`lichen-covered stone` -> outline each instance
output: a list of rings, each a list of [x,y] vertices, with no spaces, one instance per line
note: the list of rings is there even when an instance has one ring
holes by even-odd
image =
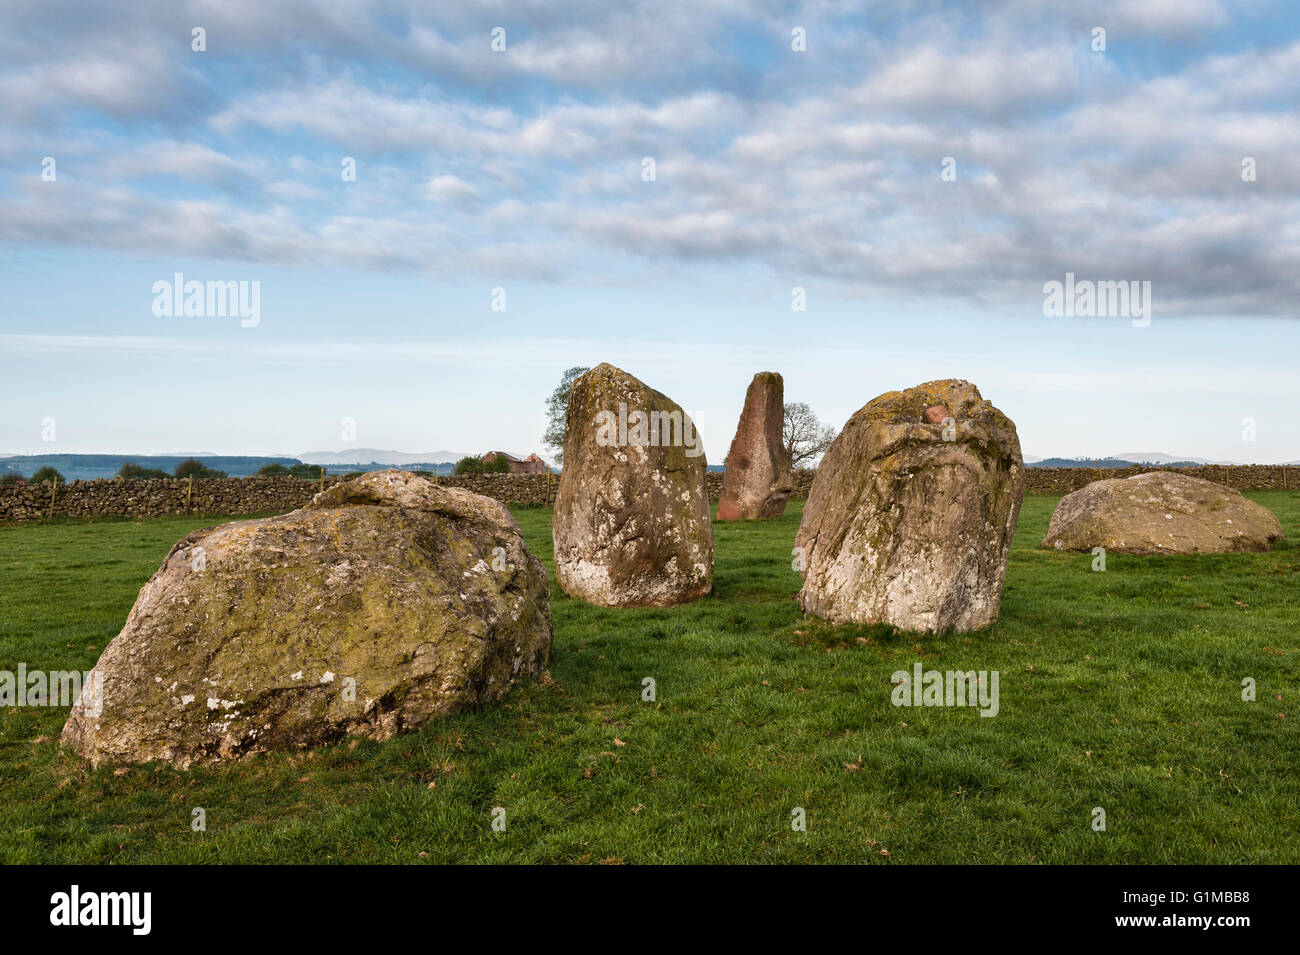
[[[557,491],[553,521],[554,552],[558,582],[567,594],[599,605],[615,607],[668,606],[690,601],[711,592],[713,568],[713,534],[705,485],[706,457],[692,421],[675,402],[613,365],[601,364],[575,380],[568,402],[562,473]]]
[[[108,644],[92,672],[100,694],[75,705],[62,733],[63,742],[94,763],[168,762],[181,767],[336,741],[352,734],[380,740],[455,710],[497,700],[517,680],[541,673],[548,660],[552,632],[547,575],[503,504],[461,489],[441,487],[407,472],[381,471],[330,487],[302,508],[278,517],[229,523],[190,534],[173,547],[160,569],[141,591],[121,633]]]
[[[1280,523],[1270,511],[1231,488],[1176,472],[1154,471],[1123,479],[1098,480],[1063,497],[1054,511],[1042,546],[1054,549],[1088,551],[1097,546],[1113,552],[1148,555],[1165,553],[1180,554],[1268,551],[1284,535]]]
[[[805,611],[836,622],[884,623],[906,630],[941,632],[979,629],[998,617],[1008,552],[1024,491],[1024,468],[1015,425],[966,381],[944,379],[876,397],[849,420],[824,457],[816,473],[796,539],[797,558],[802,557],[804,581],[798,597]],[[939,407],[948,413],[936,422]]]
[[[782,434],[784,417],[783,380],[780,374],[772,372],[757,373],[748,387],[744,407],[728,455],[717,511],[717,521],[749,520],[781,516],[794,486],[789,452],[784,447]]]

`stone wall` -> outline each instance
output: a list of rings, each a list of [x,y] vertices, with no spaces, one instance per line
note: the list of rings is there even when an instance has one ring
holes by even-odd
[[[49,483],[0,486],[0,521],[38,520],[51,516],[140,518],[179,514],[220,515],[283,513],[305,504],[322,486],[320,481],[304,481],[287,476],[188,480],[183,479],[75,481],[55,488]],[[467,488],[519,508],[552,505],[559,478],[553,474],[484,474],[438,478],[440,484]],[[1300,491],[1300,468],[1281,466],[1211,466],[1177,470],[1242,490],[1286,489]],[[1160,468],[1139,467],[1123,469],[1078,469],[1026,468],[1029,493],[1063,493],[1077,489],[1098,478],[1120,478]],[[807,497],[815,471],[796,470],[794,498]],[[705,485],[712,500],[720,495],[723,473],[707,472]],[[325,477],[325,487],[339,482],[341,477]]]
[[[141,518],[168,515],[195,514],[229,515],[283,513],[301,506],[322,489],[344,479],[328,475],[323,482],[284,477],[214,478],[193,480],[173,479],[75,481],[55,487],[50,483],[0,486],[0,521],[26,521],[56,516]],[[464,487],[515,506],[544,506],[553,502],[558,476],[542,474],[485,474],[438,478],[440,484]]]
[[[191,482],[187,479],[108,480],[75,481],[55,487],[50,483],[0,486],[0,520],[32,520],[51,516],[88,517],[110,516],[136,518],[180,514],[257,514],[286,512],[304,504],[321,489],[321,483],[288,477],[200,478]],[[336,483],[340,479],[326,477],[326,486]]]
[[[1240,490],[1300,490],[1300,467],[1280,465],[1205,465],[1200,467],[1176,468],[1141,466],[1126,468],[1099,469],[1093,468],[1027,468],[1027,492],[1032,493],[1068,493],[1098,479],[1125,478],[1150,471],[1167,470],[1179,472]]]

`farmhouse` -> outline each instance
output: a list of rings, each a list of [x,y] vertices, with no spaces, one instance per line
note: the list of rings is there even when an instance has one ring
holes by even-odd
[[[483,464],[488,464],[500,458],[504,458],[509,466],[511,474],[525,474],[542,473],[546,471],[547,466],[544,460],[534,453],[529,454],[527,458],[521,459],[501,451],[484,453],[481,458]]]

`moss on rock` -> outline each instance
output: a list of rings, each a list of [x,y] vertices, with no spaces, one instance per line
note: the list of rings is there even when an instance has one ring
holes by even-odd
[[[270,750],[313,746],[356,734],[381,739],[457,709],[497,700],[516,680],[544,670],[552,641],[548,580],[503,504],[457,488],[442,488],[407,472],[383,471],[322,491],[305,507],[280,517],[231,523],[190,534],[176,545],[141,592],[122,631],[106,648],[95,667],[103,710],[94,715],[94,700],[75,706],[63,731],[63,741],[96,764],[161,760],[185,766]]]
[[[818,468],[796,540],[804,561],[804,583],[799,595],[804,610],[836,622],[885,623],[907,630],[937,631],[977,629],[997,618],[1008,552],[1024,490],[1024,469],[1015,425],[968,381],[941,380],[878,396],[851,417]]]
[[[603,363],[575,380],[567,408],[564,465],[555,502],[553,534],[558,582],[568,594],[606,607],[667,606],[694,600],[712,590],[713,535],[705,484],[706,458],[692,422],[679,405],[622,370]],[[638,434],[637,424],[644,421],[647,428]]]

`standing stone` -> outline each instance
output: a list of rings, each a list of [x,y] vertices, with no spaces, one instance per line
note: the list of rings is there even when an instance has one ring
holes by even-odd
[[[998,617],[1007,558],[1024,490],[1025,476],[1016,427],[968,381],[940,380],[874,398],[848,421],[819,466],[796,539],[804,564],[804,583],[798,597],[804,610],[835,622],[884,623],[906,630],[939,632],[979,629]]]
[[[783,444],[784,405],[782,376],[774,372],[759,372],[751,381],[735,436],[729,450],[717,512],[718,521],[748,520],[780,516],[794,487],[789,455]]]
[[[336,484],[289,514],[195,531],[177,543],[139,595],[122,631],[106,646],[64,727],[61,741],[94,764],[163,761],[182,767],[334,742],[352,734],[380,740],[451,712],[499,700],[515,682],[544,672],[552,639],[549,586],[543,566],[526,548],[519,528],[503,504],[459,488],[440,487],[409,472],[383,471]]]
[[[711,592],[713,568],[713,536],[705,483],[706,457],[692,421],[675,402],[618,368],[603,362],[575,381],[568,401],[563,463],[553,516],[554,553],[559,584],[567,594],[599,605],[615,607],[669,606],[688,602]]]

